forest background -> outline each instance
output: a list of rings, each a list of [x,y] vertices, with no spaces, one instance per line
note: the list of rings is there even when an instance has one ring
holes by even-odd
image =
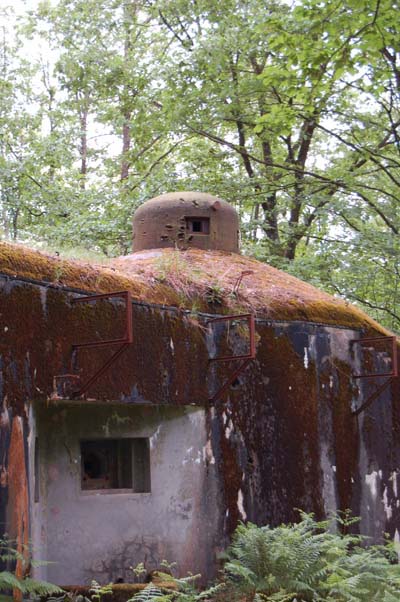
[[[390,0],[63,0],[21,2],[19,11],[2,4],[0,17],[0,239],[21,242],[59,252],[62,256],[105,257],[131,252],[131,216],[138,204],[165,191],[200,190],[228,199],[240,213],[243,251],[360,305],[389,328],[400,331],[400,211],[400,3]]]

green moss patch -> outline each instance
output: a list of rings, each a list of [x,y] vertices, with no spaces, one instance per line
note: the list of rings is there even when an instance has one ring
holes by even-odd
[[[369,333],[391,334],[361,310],[271,266],[237,254],[218,251],[159,249],[137,253],[112,260],[108,266],[67,260],[31,250],[19,245],[0,243],[0,272],[16,278],[22,277],[53,284],[60,287],[76,288],[84,291],[101,293],[122,290],[130,290],[134,300],[172,306],[193,311],[204,311],[212,313],[233,313],[252,311],[265,318],[273,320],[298,320],[363,329]],[[238,288],[238,279],[244,271],[253,273],[244,276]]]

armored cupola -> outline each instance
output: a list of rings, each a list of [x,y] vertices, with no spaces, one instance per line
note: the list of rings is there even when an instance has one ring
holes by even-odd
[[[193,247],[205,250],[216,250],[239,253],[239,225],[238,216],[235,210],[228,202],[206,193],[196,192],[175,192],[161,195],[146,202],[138,208],[133,217],[133,252],[157,248],[174,247],[188,249]]]

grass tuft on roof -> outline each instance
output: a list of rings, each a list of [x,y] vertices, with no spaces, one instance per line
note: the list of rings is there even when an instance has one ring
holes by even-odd
[[[0,272],[13,278],[25,278],[58,286],[78,289],[86,292],[101,293],[129,290],[136,301],[172,306],[187,310],[221,314],[245,312],[254,312],[260,317],[273,320],[291,321],[295,320],[364,329],[368,333],[392,334],[361,310],[346,301],[332,296],[293,276],[253,259],[236,254],[219,251],[204,251],[199,249],[177,250],[170,248],[144,251],[111,260],[108,265],[69,260],[32,250],[24,246],[0,242]],[[238,287],[238,280],[243,272],[252,272],[243,277]]]

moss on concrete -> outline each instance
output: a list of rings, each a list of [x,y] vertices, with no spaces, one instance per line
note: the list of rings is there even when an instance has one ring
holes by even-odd
[[[232,253],[194,249],[182,251],[167,248],[141,252],[112,260],[108,266],[68,261],[32,250],[22,246],[0,243],[0,272],[16,278],[21,277],[47,282],[60,287],[70,287],[97,293],[130,290],[135,300],[178,307],[183,309],[221,313],[232,313],[252,311],[267,319],[288,321],[297,320],[363,329],[369,333],[389,333],[360,309],[340,299],[334,297],[292,276],[259,261]],[[237,280],[243,271],[252,271],[250,275],[244,277],[239,289],[235,291]]]

